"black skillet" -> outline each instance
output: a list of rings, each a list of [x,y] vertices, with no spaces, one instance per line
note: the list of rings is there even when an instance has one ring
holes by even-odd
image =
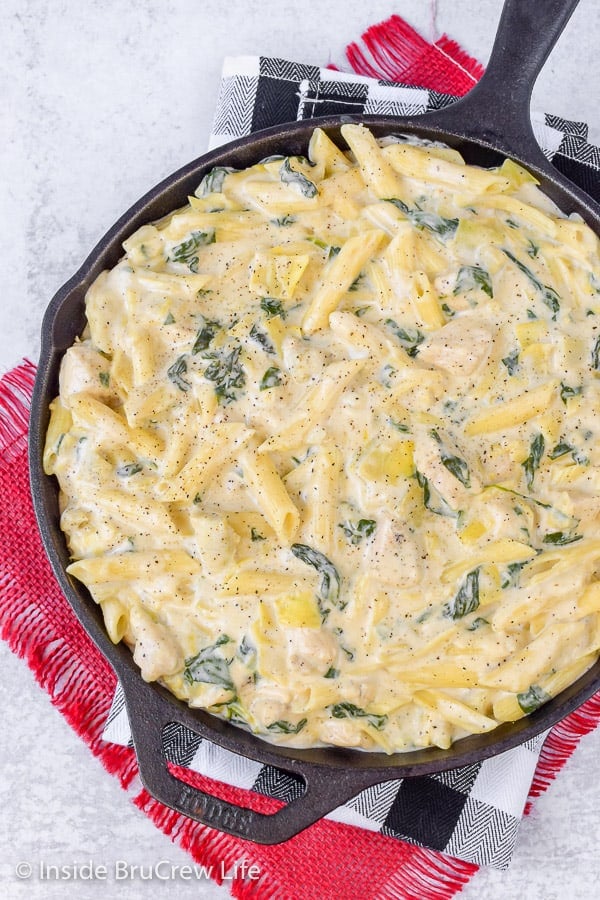
[[[32,405],[30,437],[30,463],[32,492],[42,538],[56,576],[79,621],[113,667],[123,685],[142,781],[154,798],[192,818],[226,832],[269,845],[290,838],[367,787],[391,779],[426,775],[474,763],[514,747],[557,723],[600,688],[600,662],[574,684],[531,715],[486,734],[462,739],[448,750],[430,749],[392,755],[328,748],[299,751],[274,746],[203,711],[190,708],[158,685],[144,683],[127,647],[110,643],[100,612],[84,587],[64,573],[70,558],[60,529],[56,481],[43,475],[41,458],[51,399],[57,394],[59,364],[62,355],[84,328],[84,295],[101,270],[114,266],[122,255],[122,241],[143,224],[155,220],[184,204],[206,171],[217,165],[248,166],[271,154],[305,154],[310,134],[317,123],[343,145],[339,126],[348,121],[364,122],[378,135],[400,131],[442,141],[458,149],[470,164],[495,166],[507,155],[521,162],[539,178],[543,190],[567,213],[576,211],[600,234],[600,207],[550,165],[534,139],[529,116],[530,94],[537,75],[579,0],[506,0],[486,75],[466,98],[443,110],[404,119],[362,116],[347,116],[299,122],[263,131],[200,157],[159,184],[124,214],[99,243],[77,273],[56,293],[45,315],[42,331],[42,347]],[[176,722],[230,751],[293,773],[305,783],[305,793],[271,816],[221,801],[183,783],[168,771],[161,738],[166,724]]]

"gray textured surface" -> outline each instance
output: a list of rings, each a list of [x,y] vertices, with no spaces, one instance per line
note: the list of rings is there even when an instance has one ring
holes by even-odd
[[[35,360],[42,312],[51,296],[117,216],[153,183],[203,151],[210,126],[223,55],[267,53],[314,63],[343,62],[343,47],[369,24],[399,12],[429,38],[447,32],[485,61],[500,8],[500,0],[371,0],[370,4],[278,2],[230,0],[226,9],[220,0],[133,0],[128,5],[112,0],[82,3],[71,0],[3,0],[3,52],[1,58],[0,146],[3,297],[0,307],[0,372],[26,355]],[[147,868],[165,859],[177,867],[190,860],[133,807],[114,779],[107,775],[50,704],[24,664],[0,644],[2,727],[0,731],[0,895],[9,898],[91,898],[114,895],[114,884],[40,881],[38,875],[19,883],[14,870],[19,861],[68,866],[92,861],[113,871],[118,859]],[[600,731],[587,738],[523,825],[515,858],[509,872],[480,871],[461,895],[468,899],[593,900],[600,874],[600,791],[597,778]],[[600,141],[598,110],[600,12],[596,0],[583,0],[547,65],[534,92],[534,107],[589,121],[595,141]],[[188,883],[177,877],[168,883],[175,897],[226,897],[229,892],[206,881]],[[156,897],[165,883],[138,876],[119,883],[119,896],[131,900]]]

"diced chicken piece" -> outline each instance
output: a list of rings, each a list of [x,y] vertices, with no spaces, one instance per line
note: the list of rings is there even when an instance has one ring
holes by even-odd
[[[388,519],[377,528],[376,535],[370,545],[366,563],[367,569],[374,578],[384,583],[402,586],[412,585],[418,580],[419,572],[419,550],[416,542],[408,536],[404,527],[401,523]]]
[[[249,711],[251,715],[266,725],[286,718],[289,714],[289,702],[291,698],[290,691],[280,685],[263,683],[253,688],[251,701],[249,705]],[[244,699],[242,690],[242,701]]]
[[[344,747],[358,747],[362,745],[363,741],[363,736],[356,721],[345,719],[331,719],[322,723],[320,727],[320,738],[323,742]]]
[[[440,444],[430,433],[420,435],[415,443],[414,460],[416,469],[439,493],[444,500],[454,509],[459,509],[469,502],[473,492],[478,493],[481,489],[481,484],[475,474],[467,468],[459,467],[462,460],[459,452],[446,442]],[[466,473],[468,473],[468,486],[462,482],[467,480]],[[457,464],[452,464],[451,459],[458,460]],[[457,477],[453,471],[458,473],[462,478]]]
[[[419,348],[419,361],[436,367],[458,376],[472,374],[489,356],[493,339],[493,334],[489,326],[478,320],[464,316],[453,320],[431,335]]]
[[[308,672],[326,672],[335,660],[337,653],[337,644],[333,635],[327,632],[310,628],[294,628],[289,637],[289,659],[291,668],[299,673]]]
[[[66,352],[60,368],[60,395],[68,401],[69,397],[75,393],[84,392],[103,402],[108,400],[115,395],[110,386],[109,373],[109,363],[101,354],[86,343],[79,343],[69,348]]]
[[[130,614],[130,621],[131,629],[135,639],[134,660],[140,668],[143,679],[148,682],[154,681],[165,676],[173,675],[183,667],[184,661],[182,653],[170,630],[156,621],[142,608],[134,605]]]

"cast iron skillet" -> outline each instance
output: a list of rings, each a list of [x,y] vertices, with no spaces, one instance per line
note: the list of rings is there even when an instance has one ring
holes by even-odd
[[[202,156],[166,179],[137,202],[106,234],[76,274],[56,293],[44,317],[41,354],[31,413],[30,458],[32,492],[42,538],[59,583],[83,627],[111,663],[123,685],[142,781],[154,798],[192,818],[226,832],[269,845],[290,838],[367,787],[387,780],[429,774],[474,763],[509,749],[542,732],[568,714],[600,688],[600,662],[569,688],[528,717],[502,726],[487,734],[465,738],[446,751],[435,748],[392,755],[330,748],[303,751],[274,746],[203,711],[191,709],[157,684],[145,684],[127,646],[110,643],[99,610],[84,587],[64,573],[70,557],[60,529],[56,481],[44,475],[41,461],[50,400],[57,394],[60,357],[84,328],[84,294],[101,270],[114,266],[122,255],[122,241],[141,225],[156,219],[185,204],[206,171],[217,165],[248,166],[271,154],[305,154],[310,135],[317,123],[341,144],[340,127],[344,122],[365,122],[377,136],[400,131],[443,141],[460,150],[468,162],[484,166],[497,165],[507,154],[522,163],[539,178],[542,189],[567,213],[576,211],[600,234],[600,208],[585,193],[556,172],[543,155],[534,138],[529,117],[530,95],[535,79],[578,0],[506,0],[486,75],[465,99],[444,110],[405,119],[362,116],[346,116],[295,123],[264,131]],[[164,726],[175,721],[232,752],[289,771],[306,783],[303,795],[270,816],[213,798],[175,778],[167,768],[162,741]]]

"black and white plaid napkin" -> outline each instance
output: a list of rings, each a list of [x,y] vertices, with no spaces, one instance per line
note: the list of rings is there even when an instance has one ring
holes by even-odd
[[[509,865],[523,812],[546,732],[521,746],[480,763],[434,775],[390,781],[368,789],[329,814],[329,818],[443,852],[468,862],[503,869]],[[260,57],[226,58],[210,142],[211,148],[270,126],[325,115],[359,113],[396,116],[413,115],[450,104],[456,98],[441,93],[274,58]],[[167,760],[212,778],[288,802],[302,794],[303,783],[287,772],[241,757],[204,740],[182,726],[173,724],[166,732],[164,749]],[[587,125],[547,114],[533,115],[533,126],[539,144],[559,170],[600,201],[600,149],[587,142]],[[118,687],[103,734],[104,740],[123,745],[132,744],[123,691]]]
[[[252,56],[225,58],[210,144],[210,149],[269,126],[320,116],[355,113],[396,116],[416,115],[452,104],[457,98],[433,90],[383,81],[338,71],[276,58]],[[532,123],[536,137],[545,154],[562,173],[600,202],[600,148],[587,142],[588,127],[585,123],[566,120],[554,115],[533,112]]]

